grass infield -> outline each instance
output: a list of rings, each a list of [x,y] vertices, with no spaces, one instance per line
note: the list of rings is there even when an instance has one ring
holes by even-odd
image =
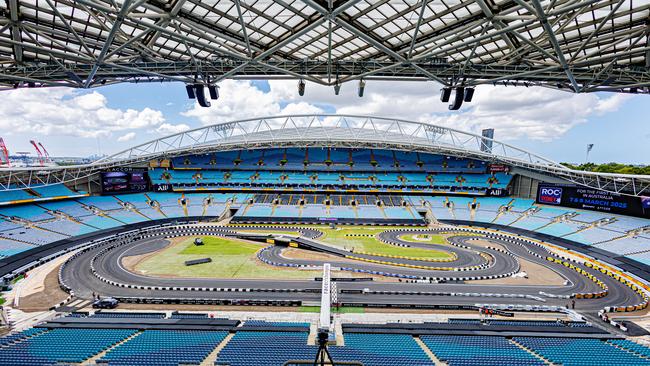
[[[261,263],[256,257],[256,253],[267,245],[253,243],[232,239],[206,236],[202,238],[205,245],[197,246],[193,244],[194,238],[190,238],[175,245],[170,246],[137,264],[135,270],[146,275],[172,277],[191,277],[241,279],[311,279],[321,275],[320,271],[309,271],[277,268]],[[185,266],[184,261],[198,259],[207,257],[211,258],[213,262],[190,266]]]
[[[361,234],[374,235],[388,229],[384,228],[368,227],[346,227],[338,229],[320,228],[325,234],[319,240],[325,243],[335,246],[362,252],[385,255],[404,256],[411,257],[437,259],[443,259],[452,258],[449,252],[439,250],[403,247],[386,244],[378,240],[373,236],[350,236]],[[444,243],[444,239],[440,236],[432,236],[432,243]]]

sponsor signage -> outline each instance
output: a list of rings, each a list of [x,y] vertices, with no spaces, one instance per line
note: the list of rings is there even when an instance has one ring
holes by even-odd
[[[497,197],[505,196],[509,194],[508,190],[499,188],[491,188],[486,191],[486,195],[491,196],[499,196]]]
[[[562,198],[563,188],[559,187],[543,186],[539,188],[538,202],[540,203],[558,205],[562,204]]]
[[[604,212],[625,215],[650,218],[650,197],[636,197],[606,192],[595,189],[569,185],[540,184],[537,193],[537,203]]]
[[[489,172],[493,173],[498,172],[508,172],[509,170],[507,166],[502,164],[490,164],[488,167]]]
[[[165,192],[172,191],[172,185],[170,184],[154,184],[153,186],[153,190],[156,192]]]

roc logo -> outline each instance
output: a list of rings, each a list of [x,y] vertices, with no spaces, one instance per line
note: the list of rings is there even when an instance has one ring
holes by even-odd
[[[539,202],[542,203],[558,205],[561,203],[562,192],[562,188],[541,187],[539,197]]]

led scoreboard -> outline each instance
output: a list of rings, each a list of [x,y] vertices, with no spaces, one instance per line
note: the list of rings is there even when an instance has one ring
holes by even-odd
[[[143,169],[138,169],[120,168],[101,173],[102,192],[106,194],[121,193],[128,193],[143,192],[148,190],[148,185],[147,172]]]

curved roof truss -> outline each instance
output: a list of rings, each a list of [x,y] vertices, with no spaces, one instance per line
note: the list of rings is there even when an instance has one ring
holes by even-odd
[[[142,165],[153,159],[168,158],[190,154],[198,154],[241,149],[255,149],[277,147],[317,147],[324,146],[358,148],[381,148],[434,153],[472,158],[524,168],[559,177],[577,184],[612,192],[636,195],[650,194],[650,176],[597,173],[571,170],[549,159],[505,143],[470,133],[435,125],[398,119],[348,115],[300,115],[268,117],[235,121],[207,126],[171,135],[144,143],[87,165],[39,168],[17,168],[10,170],[0,170],[0,189],[10,189],[42,184],[49,184],[72,181],[89,176],[104,169],[133,165]],[[491,149],[486,148],[491,142]]]
[[[86,88],[124,82],[175,81],[190,83],[214,83],[227,78],[299,78],[326,85],[331,85],[357,79],[385,79],[432,80],[448,86],[502,83],[510,85],[539,85],[576,92],[611,91],[649,93],[650,40],[647,29],[650,23],[650,4],[645,0],[313,0],[150,0],[6,0],[0,2],[0,86],[13,87],[63,86]]]

